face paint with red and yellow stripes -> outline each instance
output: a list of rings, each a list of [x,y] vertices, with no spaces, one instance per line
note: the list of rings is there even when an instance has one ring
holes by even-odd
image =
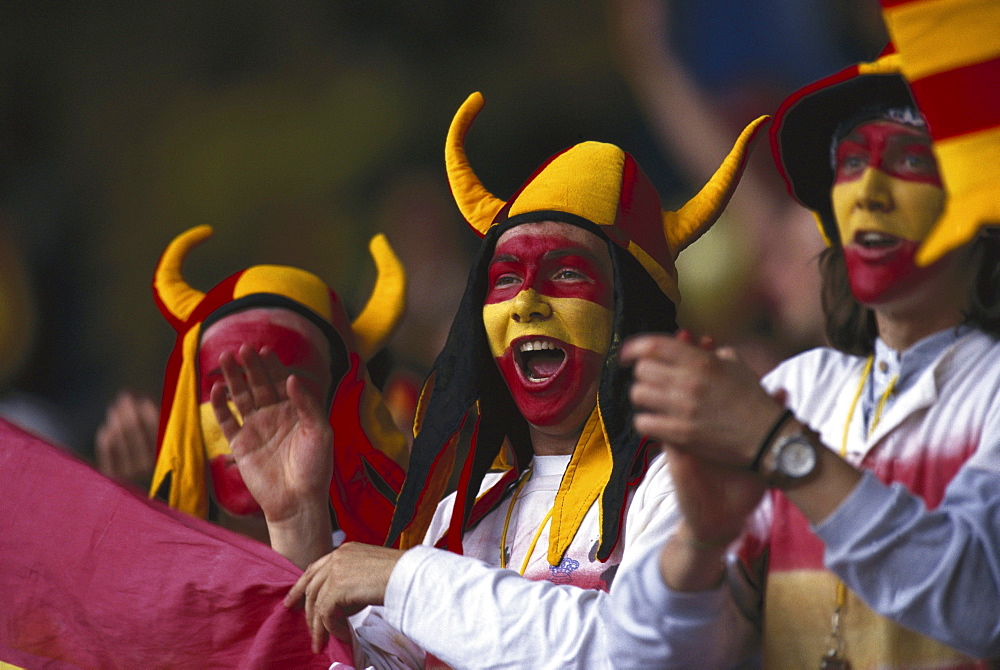
[[[903,295],[937,272],[937,266],[919,267],[914,260],[918,247],[930,232],[944,208],[945,194],[928,133],[923,129],[888,120],[864,122],[852,130],[838,143],[835,153],[835,179],[831,191],[833,210],[843,247],[851,290],[857,300],[868,305],[885,303]]]
[[[287,372],[299,376],[310,393],[322,403],[327,401],[331,383],[329,343],[320,329],[304,317],[288,309],[269,307],[257,307],[234,313],[219,319],[204,330],[198,352],[200,405],[199,409],[204,446],[210,469],[213,492],[219,505],[231,514],[241,516],[261,514],[260,506],[248,491],[233,457],[228,443],[219,426],[210,402],[210,392],[215,382],[224,380],[218,364],[219,358],[226,350],[236,354],[242,344],[247,344],[259,351],[266,347],[275,353]],[[230,408],[239,419],[237,408],[230,402]]]
[[[483,306],[483,319],[493,356],[519,410],[531,425],[551,427],[582,425],[595,406],[604,359],[610,347],[614,293],[610,256],[604,240],[588,231],[566,223],[547,221],[519,225],[500,235],[489,268],[489,289]]]

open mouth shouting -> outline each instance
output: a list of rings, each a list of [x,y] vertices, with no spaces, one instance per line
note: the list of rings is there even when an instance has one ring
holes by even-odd
[[[583,403],[589,404],[594,401],[604,357],[600,353],[565,342],[557,338],[538,335],[528,335],[514,339],[502,355],[496,358],[497,365],[516,405],[530,424],[549,426],[560,423]]]
[[[870,249],[883,248],[893,246],[900,241],[898,237],[884,233],[871,231],[867,231],[856,234],[855,243],[865,248]]]
[[[873,263],[888,262],[899,251],[905,252],[907,248],[911,246],[915,249],[917,245],[903,238],[886,232],[875,230],[863,230],[857,232],[852,241],[845,249],[845,254],[856,256],[858,261]]]
[[[515,356],[519,370],[528,383],[546,383],[561,372],[567,361],[566,350],[554,341],[547,338],[532,339],[524,340],[511,346],[516,349]]]

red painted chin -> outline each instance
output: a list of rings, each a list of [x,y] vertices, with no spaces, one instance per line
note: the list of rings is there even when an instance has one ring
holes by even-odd
[[[210,461],[210,468],[214,492],[218,504],[229,513],[236,516],[263,516],[262,510],[245,485],[239,470],[231,456],[221,454]]]
[[[600,375],[604,357],[592,351],[576,347],[552,338],[529,336],[515,339],[501,357],[496,359],[499,370],[507,385],[518,408],[529,423],[538,426],[554,426],[564,421],[585,401],[593,401],[585,396],[592,394]],[[530,364],[526,362],[525,354],[519,353],[522,343],[537,341],[551,342],[566,356],[561,362],[548,365],[544,379],[533,379],[529,375]]]
[[[908,288],[933,272],[932,267],[920,267],[913,261],[920,243],[900,238],[891,238],[884,236],[887,241],[876,246],[865,246],[856,241],[844,246],[844,254],[851,292],[857,300],[863,304],[877,304],[886,302],[896,297]]]

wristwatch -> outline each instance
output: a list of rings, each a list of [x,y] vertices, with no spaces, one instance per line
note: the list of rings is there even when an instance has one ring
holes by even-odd
[[[798,431],[781,437],[775,441],[770,449],[770,458],[769,477],[776,485],[787,484],[801,480],[807,477],[815,471],[819,460],[817,448],[804,432]]]

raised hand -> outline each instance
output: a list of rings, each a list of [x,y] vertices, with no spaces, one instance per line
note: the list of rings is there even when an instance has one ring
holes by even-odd
[[[721,465],[745,468],[753,459],[757,447],[784,408],[761,387],[755,374],[729,349],[712,350],[692,344],[689,337],[674,337],[663,335],[641,335],[627,341],[622,347],[620,359],[624,364],[633,364],[634,382],[629,395],[635,410],[634,425],[637,431],[652,438]]]
[[[102,474],[122,482],[126,482],[148,489],[152,477],[156,456],[156,442],[159,419],[159,407],[151,398],[124,389],[108,406],[104,420],[95,434],[95,455],[97,467]]]
[[[214,384],[210,397],[215,416],[228,442],[247,488],[260,505],[268,524],[272,547],[302,567],[332,548],[328,497],[332,471],[332,431],[328,419],[319,402],[295,375],[290,375],[272,351],[265,347],[258,351],[244,344],[235,356],[232,351],[221,354],[218,362],[225,381]],[[230,401],[239,416],[239,420],[229,406]]]

